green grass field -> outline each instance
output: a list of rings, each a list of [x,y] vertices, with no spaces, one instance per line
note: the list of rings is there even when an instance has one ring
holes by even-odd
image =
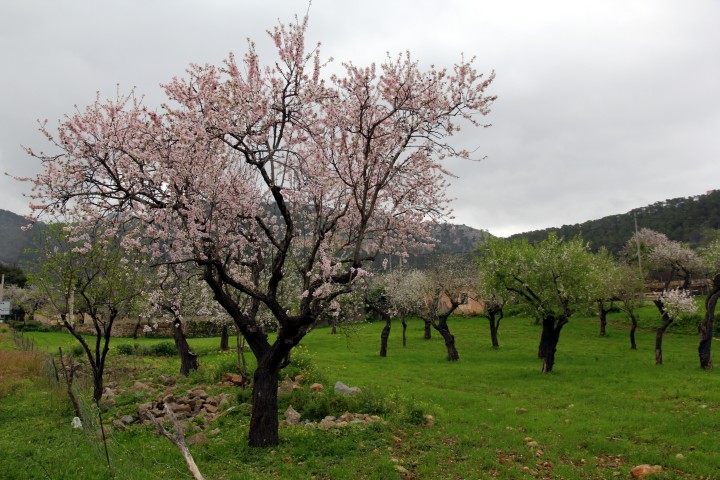
[[[211,425],[220,431],[190,450],[207,479],[317,478],[420,479],[549,478],[572,479],[629,478],[632,466],[645,463],[663,465],[659,478],[720,478],[720,378],[717,371],[700,371],[697,355],[697,335],[668,332],[664,342],[664,366],[654,366],[654,332],[646,328],[637,333],[638,351],[629,350],[628,326],[620,314],[611,318],[607,337],[599,338],[597,318],[573,318],[562,331],[553,374],[542,375],[536,353],[541,329],[526,318],[508,318],[500,325],[500,350],[491,349],[486,319],[456,317],[449,321],[461,359],[455,363],[446,362],[444,345],[438,334],[430,341],[423,340],[421,322],[410,322],[406,349],[401,344],[399,323],[393,325],[387,358],[379,357],[380,322],[351,327],[347,334],[331,335],[327,329],[315,329],[303,341],[296,359],[302,363],[308,377],[324,380],[327,393],[337,380],[363,389],[368,407],[383,411],[387,422],[327,431],[295,426],[281,426],[281,444],[276,448],[252,449],[246,446],[248,418],[242,394],[233,397],[234,409]],[[25,377],[9,381],[0,393],[0,478],[111,478],[95,436],[69,427],[73,413],[63,391],[44,378]],[[134,425],[111,433],[110,450],[114,479],[190,478],[179,451],[148,426]],[[232,370],[236,354],[218,352],[219,338],[189,340],[201,357],[201,369],[179,383],[181,389],[202,383],[210,393],[225,391],[237,394],[241,389],[216,384],[222,372]],[[137,380],[152,384],[157,375],[176,373],[180,361],[173,357],[117,355],[113,349],[109,379],[127,387]],[[104,415],[106,419],[136,412],[136,405],[153,396],[128,389]],[[42,350],[72,349],[75,340],[64,333],[28,333]],[[113,343],[148,345],[168,339],[113,339]],[[641,326],[651,327],[657,316],[650,308],[641,313]],[[416,421],[421,413],[436,418],[433,426]],[[281,397],[281,409],[288,404],[306,397]],[[0,349],[7,350],[12,346],[6,331]]]

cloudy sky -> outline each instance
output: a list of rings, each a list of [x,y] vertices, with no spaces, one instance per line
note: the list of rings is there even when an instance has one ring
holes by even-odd
[[[476,66],[482,71],[496,70],[497,76],[490,93],[499,96],[488,119],[493,128],[467,130],[457,139],[458,147],[476,149],[480,162],[454,161],[450,168],[459,177],[451,181],[456,221],[502,236],[533,229],[576,223],[617,213],[665,199],[700,194],[720,187],[720,3],[716,0],[466,0],[366,0],[360,1],[312,0],[309,41],[322,43],[323,56],[363,65],[408,49],[424,65],[450,66],[463,54],[477,57]],[[306,0],[24,0],[4,2],[0,19],[0,172],[20,176],[37,174],[40,165],[22,151],[21,144],[40,150],[46,143],[37,130],[37,120],[47,118],[52,126],[67,113],[92,101],[97,91],[105,98],[135,86],[151,106],[163,100],[159,85],[182,73],[189,63],[220,63],[230,51],[242,54],[250,37],[266,59],[273,50],[264,30],[306,12]],[[4,175],[0,176],[0,208],[27,214],[26,186]]]

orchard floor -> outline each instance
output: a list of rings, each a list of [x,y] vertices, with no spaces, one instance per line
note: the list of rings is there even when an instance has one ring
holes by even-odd
[[[316,478],[419,479],[551,478],[566,479],[630,478],[630,470],[641,463],[663,466],[658,478],[720,478],[720,371],[701,371],[697,356],[697,336],[670,332],[664,338],[664,366],[654,365],[654,333],[649,327],[637,333],[638,350],[630,350],[628,324],[619,315],[610,320],[607,337],[598,337],[598,319],[574,317],[562,332],[553,373],[542,375],[536,353],[541,329],[526,318],[506,318],[500,326],[500,349],[491,349],[486,319],[454,317],[449,321],[460,355],[460,362],[446,362],[444,344],[438,335],[423,341],[421,321],[410,321],[406,347],[402,347],[400,323],[393,323],[387,358],[379,357],[380,322],[351,326],[332,336],[328,329],[315,329],[304,340],[287,373],[304,375],[301,392],[281,397],[281,411],[294,402],[319,411],[306,403],[318,401],[326,408],[333,407],[332,386],[339,380],[363,390],[362,407],[380,413],[385,421],[325,431],[303,426],[281,426],[279,446],[257,450],[246,446],[248,424],[247,391],[219,384],[223,373],[233,371],[237,361],[235,352],[218,352],[219,338],[190,339],[191,347],[200,354],[200,370],[176,382],[177,393],[201,386],[212,395],[224,392],[231,396],[227,412],[207,427],[207,440],[189,448],[206,479]],[[112,471],[107,467],[103,448],[92,429],[74,430],[70,425],[73,413],[63,389],[41,372],[41,361],[15,351],[0,368],[14,373],[0,377],[0,479],[126,478],[130,479],[191,478],[179,451],[147,425],[131,424],[125,430],[110,428],[109,448]],[[175,375],[179,367],[179,359],[139,353],[166,339],[117,339],[113,339],[108,380],[118,391],[115,404],[103,413],[106,422],[137,413],[137,404],[152,400],[166,388],[158,378]],[[40,351],[72,350],[74,340],[67,334],[30,332]],[[14,346],[7,328],[0,326],[0,348],[7,356]],[[120,355],[118,344],[137,344],[135,355]],[[310,381],[324,382],[325,394],[309,393]],[[154,387],[152,391],[132,389],[137,380]],[[653,313],[648,309],[642,326],[651,326]],[[434,424],[426,424],[425,415],[433,415]]]

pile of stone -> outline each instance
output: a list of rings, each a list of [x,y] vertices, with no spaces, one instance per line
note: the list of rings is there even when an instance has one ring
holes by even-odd
[[[223,373],[220,384],[226,386],[238,386],[244,388],[250,386],[250,379],[243,375],[231,373]]]
[[[229,404],[228,393],[223,393],[213,396],[209,395],[203,388],[198,387],[187,391],[187,395],[177,396],[177,392],[167,391],[154,401],[138,405],[138,416],[146,424],[152,424],[150,416],[160,419],[166,416],[165,406],[167,405],[173,412],[176,418],[181,421],[188,421],[192,419],[202,419],[202,422],[196,422],[201,430],[205,428],[216,418],[222,414],[221,409]]]
[[[326,430],[343,428],[349,425],[368,424],[377,421],[381,421],[381,416],[346,412],[338,418],[331,416],[327,416],[319,422],[313,422],[309,420],[302,421],[301,414],[294,409],[291,404],[285,412],[285,423],[288,425],[297,425],[301,424],[307,428],[317,428],[321,430]]]

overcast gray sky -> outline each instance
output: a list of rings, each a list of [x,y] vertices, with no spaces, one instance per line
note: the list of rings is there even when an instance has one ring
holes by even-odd
[[[576,223],[625,211],[668,198],[696,195],[720,187],[720,1],[716,0],[431,0],[375,0],[353,1],[314,0],[310,12],[309,41],[322,43],[323,56],[362,65],[408,49],[424,65],[450,66],[463,54],[476,57],[480,71],[496,70],[497,76],[490,93],[499,96],[488,119],[493,128],[465,131],[457,140],[463,148],[476,148],[482,162],[453,162],[450,169],[459,177],[451,181],[456,223],[463,223],[502,236],[527,230]],[[21,144],[39,150],[46,145],[35,120],[47,118],[52,126],[75,106],[90,104],[98,90],[103,98],[136,87],[150,106],[163,100],[159,84],[183,73],[189,63],[219,63],[230,51],[243,54],[249,36],[265,59],[273,50],[264,30],[306,12],[305,0],[3,0],[0,16],[0,171],[26,177],[39,171],[39,163],[22,152]],[[26,186],[0,175],[0,208],[27,214]]]

